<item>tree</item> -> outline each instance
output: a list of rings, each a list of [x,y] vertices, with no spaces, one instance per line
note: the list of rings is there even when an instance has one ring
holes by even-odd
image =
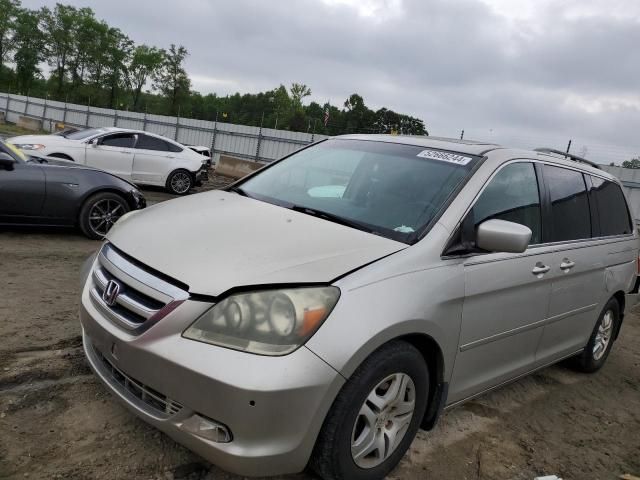
[[[311,95],[311,90],[308,86],[304,84],[292,83],[290,89],[291,99],[294,109],[302,108],[302,100],[306,97]]]
[[[133,103],[133,110],[137,109],[139,102],[142,90],[149,80],[155,76],[163,64],[164,58],[163,51],[157,48],[145,45],[141,45],[136,47],[132,54],[131,61],[127,69],[129,87],[131,91]]]
[[[191,83],[189,78],[184,68],[183,64],[188,54],[186,47],[171,44],[169,51],[163,51],[164,58],[162,63],[162,67],[157,71],[154,77],[154,88],[158,89],[169,101],[169,114],[177,114],[180,103],[189,95]]]
[[[627,168],[635,169],[639,169],[640,167],[640,157],[635,157],[630,160],[622,162],[622,167]]]
[[[3,66],[5,61],[14,49],[14,33],[16,18],[20,10],[20,4],[19,0],[0,0],[0,75],[2,74]]]
[[[76,28],[78,21],[78,10],[74,7],[57,3],[53,11],[45,7],[42,9],[45,28],[48,51],[48,57],[49,65],[55,69],[55,73],[58,93],[62,93],[66,72],[67,74],[68,61],[74,50],[74,43]]]
[[[39,63],[44,60],[44,56],[43,52],[45,43],[45,38],[44,34],[40,28],[41,18],[40,12],[25,9],[19,12],[16,19],[15,34],[14,38],[16,50],[14,61],[16,65],[16,79],[19,92],[24,94],[28,94],[36,76],[40,75]]]
[[[133,42],[117,28],[109,28],[106,40],[106,54],[105,58],[106,76],[106,87],[109,92],[109,96],[108,105],[113,108],[117,107],[116,100],[119,89],[127,84],[126,72],[127,64],[133,48]]]

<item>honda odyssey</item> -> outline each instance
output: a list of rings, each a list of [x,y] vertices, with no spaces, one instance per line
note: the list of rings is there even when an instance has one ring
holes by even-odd
[[[124,215],[109,232],[97,256],[87,261],[80,315],[86,356],[97,377],[134,413],[220,467],[246,476],[287,474],[311,467],[324,479],[381,479],[397,465],[420,428],[431,429],[443,410],[565,358],[583,372],[594,372],[603,366],[621,329],[625,312],[635,301],[639,241],[619,181],[586,160],[549,150],[531,151],[509,149],[490,144],[419,137],[352,135],[324,140],[267,166],[227,188],[173,200]]]

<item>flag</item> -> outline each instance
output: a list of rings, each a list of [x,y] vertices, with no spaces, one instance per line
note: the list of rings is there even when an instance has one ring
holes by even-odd
[[[328,106],[325,108],[324,117],[324,126],[326,127],[328,123],[330,115],[329,111],[329,107]]]

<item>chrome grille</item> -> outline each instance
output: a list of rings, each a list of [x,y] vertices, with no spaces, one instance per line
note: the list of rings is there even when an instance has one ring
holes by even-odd
[[[135,333],[140,333],[165,316],[179,304],[188,298],[188,292],[172,284],[132,262],[107,243],[100,252],[92,272],[92,286],[90,292],[91,299],[95,306],[109,319],[120,326]],[[117,286],[117,292],[113,299],[104,297],[109,284],[114,282]]]
[[[121,391],[127,392],[135,397],[154,410],[158,413],[170,416],[177,414],[183,407],[181,404],[172,400],[165,395],[149,387],[129,376],[121,370],[116,367],[103,355],[95,348],[93,348],[94,353],[100,361],[111,381],[119,386]]]

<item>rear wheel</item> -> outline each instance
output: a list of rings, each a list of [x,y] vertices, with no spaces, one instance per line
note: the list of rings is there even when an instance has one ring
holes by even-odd
[[[167,180],[166,187],[171,193],[178,195],[183,195],[189,192],[189,190],[193,187],[194,181],[192,174],[186,170],[181,169],[175,171],[170,174]]]
[[[86,200],[80,212],[79,219],[79,224],[82,231],[89,239],[102,239],[120,217],[131,210],[126,200],[118,194],[110,192],[102,192],[93,195]]]
[[[573,365],[578,370],[587,373],[591,373],[597,371],[604,365],[611,350],[614,342],[615,333],[620,321],[620,307],[616,298],[611,298],[602,311],[590,338],[583,352],[578,356],[573,359]]]
[[[326,419],[316,443],[310,465],[324,480],[371,480],[384,478],[399,462],[414,439],[426,410],[429,385],[429,373],[422,355],[414,346],[402,341],[393,341],[373,353],[356,371],[345,385],[333,405]]]

